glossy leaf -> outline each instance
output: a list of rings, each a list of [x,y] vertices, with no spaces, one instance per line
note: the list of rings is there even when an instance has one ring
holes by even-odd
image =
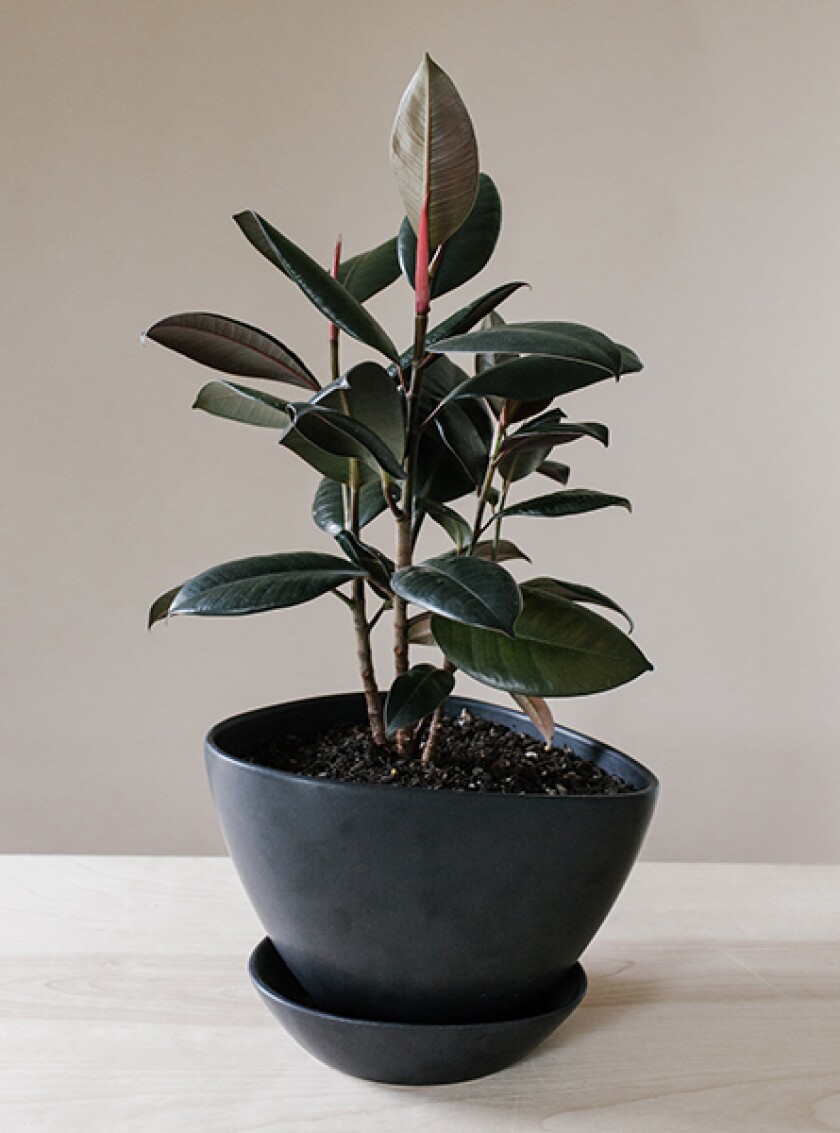
[[[193,408],[202,410],[212,415],[256,426],[282,430],[288,428],[291,419],[287,411],[288,402],[256,390],[230,382],[216,380],[206,384],[198,393]]]
[[[284,382],[317,391],[321,385],[301,359],[276,338],[252,326],[224,316],[201,312],[191,312],[171,316],[158,322],[147,331],[145,337],[204,365],[237,376]]]
[[[444,529],[459,551],[469,544],[471,536],[471,527],[463,517],[453,509],[445,505],[432,500],[422,500],[421,506],[431,519]]]
[[[551,745],[555,729],[555,723],[550,707],[542,697],[527,696],[517,693],[510,693],[511,697],[528,717],[540,733],[547,746]]]
[[[380,483],[378,465],[375,470],[366,464],[337,455],[320,447],[309,440],[295,428],[288,427],[286,432],[282,434],[279,440],[280,445],[293,452],[323,476],[343,484],[350,484],[353,480],[355,468],[365,481],[375,478],[376,483]]]
[[[556,442],[543,434],[556,424],[561,424],[565,414],[558,409],[534,418],[525,427],[509,437],[507,443],[502,446],[498,463],[498,472],[506,482],[512,483],[524,478],[536,471],[550,454]],[[539,440],[525,441],[531,431],[536,431],[541,436]],[[508,406],[518,406],[518,402],[507,402]]]
[[[370,250],[348,259],[339,265],[338,279],[354,298],[362,304],[392,284],[400,276],[400,265],[397,255],[397,237],[393,238]]]
[[[518,354],[510,353],[486,352],[475,354],[475,373],[479,374],[492,367],[517,358]],[[481,330],[507,325],[503,317],[493,310],[482,321]]]
[[[517,516],[528,516],[544,518],[552,518],[585,513],[613,506],[620,506],[631,512],[632,506],[628,499],[588,489],[570,489],[537,497],[511,505],[498,512],[494,518],[509,518]]]
[[[431,285],[431,298],[439,297],[466,283],[483,269],[489,261],[495,248],[501,228],[502,205],[498,190],[489,176],[483,173],[479,177],[478,195],[469,216],[460,228],[446,241],[437,257]],[[402,274],[414,287],[417,239],[411,224],[405,219],[400,229],[397,240],[397,253]]]
[[[539,577],[522,584],[522,589],[535,590],[562,598],[574,602],[595,605],[608,609],[618,614],[626,620],[631,634],[634,629],[634,624],[628,613],[608,596],[590,587],[580,584],[543,577]]]
[[[477,193],[479,172],[476,140],[468,112],[454,84],[447,74],[426,54],[400,101],[391,136],[391,161],[405,212],[415,232],[419,231],[419,222],[424,203],[428,201],[429,243],[432,249],[442,244],[458,230],[470,213]]]
[[[404,455],[405,439],[405,417],[403,397],[387,370],[376,363],[367,361],[355,365],[341,378],[333,395],[318,394],[312,401],[334,409],[343,410],[377,435],[401,463]]]
[[[640,372],[643,368],[643,364],[636,353],[628,347],[617,343],[621,356],[621,374]]]
[[[621,373],[622,357],[621,348],[604,334],[585,325],[567,322],[531,321],[486,328],[466,334],[458,334],[437,342],[436,352],[500,353],[535,354],[558,358],[583,361],[602,368],[611,376],[616,377]]]
[[[397,571],[391,579],[392,588],[397,595],[424,608],[459,622],[511,634],[521,607],[521,598],[518,586],[510,574],[498,564],[470,556],[454,557],[445,556]]]
[[[352,337],[379,351],[395,362],[399,357],[396,348],[382,327],[350,292],[314,260],[253,211],[247,211],[236,215],[234,219],[250,243],[297,285],[316,307],[333,323]]]
[[[416,498],[435,501],[442,504],[455,501],[474,492],[475,484],[471,477],[467,475],[463,466],[447,446],[436,429],[431,428],[424,431],[420,438],[416,479]]]
[[[395,479],[404,479],[405,473],[395,455],[371,429],[349,416],[324,405],[308,403],[291,403],[289,407],[293,422],[289,430],[296,430],[313,444],[336,455],[361,460],[368,464],[376,464]]]
[[[340,483],[325,478],[321,481],[312,503],[312,517],[317,526],[329,535],[334,536],[346,528],[344,509],[344,492]],[[359,494],[359,524],[362,529],[386,509],[386,504],[381,481],[377,478],[362,485]]]
[[[535,471],[551,479],[564,485],[568,483],[571,471],[569,466],[563,463],[549,460],[544,460]]]
[[[487,315],[518,290],[529,285],[523,281],[514,281],[492,289],[471,303],[461,308],[435,327],[430,330],[427,336],[426,345],[430,352],[443,353],[439,351],[432,351],[432,347],[444,340],[451,340],[453,336],[460,336],[465,334],[478,324]]]
[[[529,451],[549,449],[587,437],[594,439],[605,446],[609,444],[609,432],[606,426],[596,422],[560,422],[556,423],[546,422],[544,426],[525,427],[507,437],[499,450],[502,457],[512,454]]]
[[[461,309],[429,331],[426,340],[426,347],[430,350],[438,340],[465,333],[482,320],[485,316],[522,287],[529,286],[523,281],[516,281],[495,288]],[[404,371],[410,367],[413,357],[413,347],[401,355],[399,363]]]
[[[455,678],[452,672],[427,664],[417,664],[395,679],[386,698],[384,709],[384,715],[387,734],[392,735],[398,730],[410,727],[434,712],[437,707],[444,702],[454,687]]]
[[[525,403],[546,402],[615,376],[606,367],[586,360],[532,355],[512,359],[471,378],[451,394],[451,399],[494,396]],[[435,345],[431,349],[436,352],[439,346]]]
[[[168,618],[172,603],[182,587],[178,586],[163,594],[154,601],[149,611],[147,626],[149,630],[158,622]]]
[[[513,560],[522,560],[530,562],[529,558],[520,548],[510,541],[505,539],[501,539],[497,541],[491,540],[479,541],[469,554],[474,557],[491,561],[498,562]]]
[[[516,624],[515,637],[511,638],[486,630],[464,625],[437,615],[432,617],[432,631],[439,646],[457,668],[490,687],[531,697],[574,696],[602,692],[626,683],[653,668],[632,640],[610,621],[572,602],[535,590],[524,589],[523,610]]]
[[[324,476],[342,483],[350,483],[352,476],[351,460],[338,456],[314,444],[291,426],[291,418],[288,412],[288,402],[261,392],[229,382],[210,382],[200,392],[193,406],[217,416],[254,425],[283,430],[279,443],[289,449]],[[360,475],[367,481],[373,474],[367,466],[360,466]],[[379,484],[378,469],[375,483]]]
[[[435,426],[446,445],[459,462],[467,475],[476,487],[481,486],[487,467],[491,438],[491,430],[489,421],[477,421],[475,413],[465,412],[461,405],[453,403],[445,408],[436,419]],[[479,404],[471,408],[477,408],[483,414]]]
[[[518,431],[517,435],[537,431],[547,431],[566,420],[568,415],[561,408],[555,408],[545,412],[531,415],[530,419]]]
[[[504,408],[508,425],[530,418],[547,408],[552,398],[546,398],[533,401],[521,401],[511,398],[491,396],[486,399],[493,413],[499,418]],[[516,359],[520,355],[509,353],[481,353],[475,355],[475,372],[478,376],[490,368]],[[506,325],[505,320],[495,311],[491,311],[482,322],[482,329]]]
[[[430,426],[421,433],[416,483],[417,497],[444,503],[457,499],[475,491],[475,478],[467,472],[462,459],[456,457],[437,429]],[[465,379],[464,371],[442,355],[425,366],[420,402],[421,418],[431,414],[448,392]],[[483,450],[488,453],[492,435],[492,426],[487,412],[479,402],[464,401],[461,407],[466,409],[471,431],[475,433]]]
[[[394,570],[394,562],[377,549],[363,542],[349,531],[343,530],[335,534],[335,539],[347,556],[367,573],[368,581],[382,597],[391,597],[390,580]]]
[[[311,552],[293,552],[248,558],[224,563],[209,569],[184,584],[171,604],[170,615],[187,614],[206,616],[239,616],[297,605],[319,596],[354,578],[364,577],[366,572],[356,565],[336,556]]]
[[[554,446],[550,443],[527,448],[523,450],[508,452],[498,461],[497,469],[503,480],[512,483],[525,478],[537,470],[545,461]]]

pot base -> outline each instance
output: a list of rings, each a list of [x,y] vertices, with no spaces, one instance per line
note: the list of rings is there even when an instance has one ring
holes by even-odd
[[[378,1082],[402,1085],[435,1085],[470,1080],[502,1070],[528,1054],[568,1018],[583,999],[588,982],[580,964],[575,964],[548,998],[543,1011],[519,1018],[473,1023],[428,1024],[384,1021],[331,1014],[315,1007],[289,971],[268,937],[254,949],[249,962],[250,976],[265,1005],[298,1043],[322,1063],[349,1075]]]

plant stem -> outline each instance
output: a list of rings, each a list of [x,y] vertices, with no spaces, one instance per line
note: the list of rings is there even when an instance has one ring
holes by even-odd
[[[429,731],[424,746],[421,758],[421,763],[426,765],[432,763],[439,743],[441,726],[443,717],[443,704],[434,711],[429,727]],[[456,672],[456,666],[446,657],[442,666],[446,671]]]
[[[416,514],[415,485],[419,444],[419,401],[422,382],[422,372],[428,323],[428,310],[416,313],[414,347],[409,390],[407,396],[407,449],[405,461],[406,475],[404,485],[401,515],[397,522],[396,567],[402,569],[412,564],[412,537]],[[401,597],[394,597],[394,648],[395,672],[397,676],[404,674],[409,666],[409,656],[407,604]],[[404,752],[411,739],[408,731],[398,732],[397,740],[400,751]]]
[[[495,518],[495,525],[493,539],[493,559],[497,561],[501,534],[502,518],[497,514]],[[506,505],[507,499],[511,484],[511,480],[504,480],[499,500],[498,512],[503,511]]]
[[[419,398],[422,381],[422,368],[428,319],[428,312],[416,314],[414,348],[409,391],[407,397],[407,433],[406,478],[404,484],[402,515],[397,524],[396,567],[400,569],[410,566],[412,561],[412,536],[416,513],[415,488],[419,442]],[[407,612],[405,601],[397,596],[395,600],[395,631],[394,650],[396,675],[401,675],[408,670]]]
[[[495,468],[495,463],[505,436],[506,424],[504,413],[496,422],[490,450],[486,472],[479,494],[469,549],[469,554],[473,552],[481,534],[483,516],[490,494]]]
[[[354,579],[351,584],[353,621],[356,638],[357,657],[373,741],[380,746],[386,746],[386,739],[381,699],[376,680],[371,645],[371,627],[367,622],[364,579]],[[360,475],[358,462],[353,460],[350,489],[350,531],[357,537],[360,529]]]
[[[370,634],[365,614],[364,581],[358,578],[352,582],[353,596],[352,611],[357,647],[357,657],[373,741],[379,746],[386,747],[386,740],[381,699],[376,681],[370,639]]]

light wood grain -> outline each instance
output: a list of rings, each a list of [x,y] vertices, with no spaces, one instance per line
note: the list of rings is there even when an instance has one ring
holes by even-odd
[[[261,932],[227,859],[0,857],[0,1130],[4,1133],[201,1133],[415,1131],[589,1133],[783,1133],[840,1130],[840,867],[640,864],[608,922],[584,959],[591,988],[582,1008],[535,1056],[501,1074],[475,1083],[423,1089],[382,1087],[337,1075],[305,1055],[267,1015],[248,984],[244,961]]]

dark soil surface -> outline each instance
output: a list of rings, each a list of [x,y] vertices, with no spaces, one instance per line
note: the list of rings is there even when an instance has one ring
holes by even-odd
[[[513,794],[580,795],[612,795],[634,791],[632,786],[574,755],[568,747],[546,749],[542,742],[523,736],[499,724],[476,717],[464,710],[458,717],[444,719],[434,762],[423,765],[419,757],[401,758],[395,751],[375,745],[366,729],[354,725],[335,728],[319,736],[307,738],[286,737],[282,744],[267,744],[254,758],[259,764],[312,777],[335,780],[467,791],[480,791]]]

